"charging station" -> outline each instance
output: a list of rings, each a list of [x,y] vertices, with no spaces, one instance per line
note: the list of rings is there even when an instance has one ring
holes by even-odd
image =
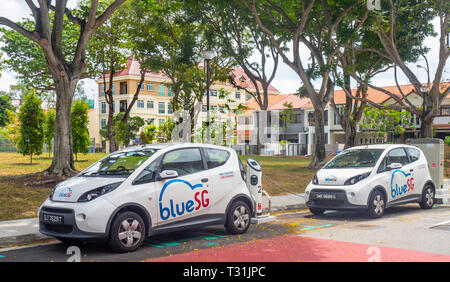
[[[437,204],[443,204],[447,205],[450,204],[450,190],[444,186],[444,144],[443,140],[436,138],[424,138],[420,139],[411,139],[411,145],[415,146],[421,149],[424,153],[426,157],[428,164],[430,175],[435,185],[435,196]]]
[[[256,224],[274,221],[276,218],[270,215],[271,207],[271,202],[269,194],[263,190],[262,185],[262,168],[260,164],[255,160],[251,158],[247,159],[246,181],[252,197],[254,205],[255,217],[251,219],[252,224]],[[262,211],[263,211],[262,205],[263,199],[263,194],[267,197],[269,204],[268,213],[263,215]]]

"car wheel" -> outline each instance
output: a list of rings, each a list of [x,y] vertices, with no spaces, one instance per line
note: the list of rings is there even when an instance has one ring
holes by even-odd
[[[310,212],[315,215],[321,215],[323,214],[325,210],[324,209],[314,208],[309,208]]]
[[[371,194],[369,201],[368,208],[368,214],[370,218],[378,218],[382,216],[383,216],[385,209],[385,201],[386,201],[384,196],[380,191],[376,191]]]
[[[108,243],[113,250],[117,252],[130,252],[134,251],[139,248],[142,244],[145,238],[146,234],[146,230],[144,222],[142,218],[137,214],[133,212],[125,212],[116,216],[112,224],[110,235]]]
[[[245,233],[248,229],[250,225],[251,221],[251,213],[248,204],[242,201],[235,201],[230,207],[228,212],[226,216],[226,222],[225,227],[227,231],[231,234],[241,234]]]
[[[419,204],[422,209],[431,209],[433,206],[435,202],[435,194],[434,189],[431,185],[427,184],[424,188],[423,192],[422,193],[422,198],[420,203]]]

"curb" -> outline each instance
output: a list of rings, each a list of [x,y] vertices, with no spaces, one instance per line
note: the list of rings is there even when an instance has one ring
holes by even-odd
[[[1,252],[1,248],[8,247],[14,245],[29,243],[41,240],[49,239],[53,238],[39,233],[30,233],[28,234],[5,237],[0,238],[0,250]]]

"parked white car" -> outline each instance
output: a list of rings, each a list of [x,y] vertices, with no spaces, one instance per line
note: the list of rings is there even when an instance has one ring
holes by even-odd
[[[228,232],[235,234],[246,233],[255,210],[249,190],[246,185],[244,167],[235,151],[228,148],[203,144],[172,144],[150,145],[129,148],[115,152],[98,161],[77,175],[57,185],[39,210],[40,232],[57,238],[63,241],[98,239],[106,240],[113,249],[120,252],[134,251],[141,246],[145,238],[158,233],[202,226],[223,224]]]
[[[421,208],[428,209],[433,207],[435,200],[435,186],[431,178],[426,158],[423,152],[417,147],[406,145],[369,145],[354,147],[346,150],[337,155],[318,171],[306,189],[306,204],[313,214],[321,214],[326,210],[356,210],[367,211],[369,216],[373,218],[381,217],[387,207],[414,202],[419,203]]]

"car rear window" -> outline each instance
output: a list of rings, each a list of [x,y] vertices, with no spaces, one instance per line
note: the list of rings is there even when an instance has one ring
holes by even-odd
[[[206,148],[205,151],[208,169],[210,169],[218,167],[226,163],[230,155],[228,151],[217,149]]]
[[[420,151],[418,149],[407,147],[406,150],[410,159],[411,162],[417,161],[419,159],[420,155]]]

